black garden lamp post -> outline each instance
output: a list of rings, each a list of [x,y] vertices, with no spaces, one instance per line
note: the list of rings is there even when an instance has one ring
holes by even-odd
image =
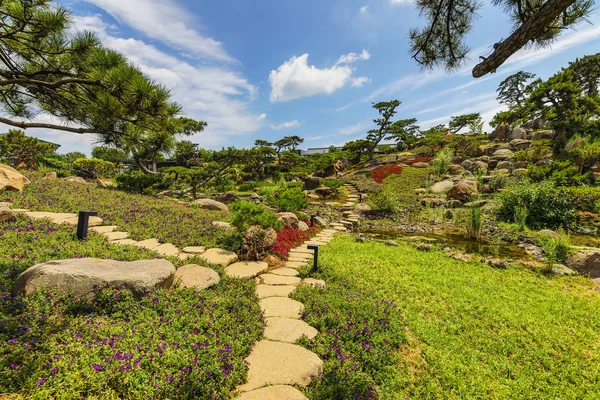
[[[97,216],[99,212],[93,211],[80,211],[78,215],[77,236],[78,240],[87,240],[88,236],[88,232],[89,218],[91,216]]]

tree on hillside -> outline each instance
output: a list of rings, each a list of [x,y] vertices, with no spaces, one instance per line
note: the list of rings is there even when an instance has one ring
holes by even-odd
[[[2,25],[0,36],[0,103],[5,115],[0,116],[0,122],[20,128],[47,128],[83,134],[98,134],[102,143],[117,144],[123,137],[142,132],[161,132],[166,135],[176,135],[180,133],[177,129],[186,122],[181,121],[181,107],[170,100],[170,94],[167,89],[151,81],[136,67],[129,63],[123,55],[102,46],[98,38],[91,32],[74,32],[72,18],[68,10],[49,0],[5,0],[0,3],[0,18]],[[197,127],[205,126],[198,122]]]
[[[454,133],[458,132],[462,129],[466,127],[477,129],[481,129],[482,125],[482,121],[481,117],[479,113],[473,113],[457,116],[452,116],[449,125],[450,130]]]
[[[281,164],[281,158],[283,151],[288,149],[294,151],[297,147],[299,145],[304,142],[304,139],[298,136],[288,136],[276,141],[272,145],[276,152],[279,164]]]
[[[343,151],[348,153],[351,161],[355,164],[359,162],[364,154],[367,154],[369,149],[371,148],[371,141],[364,139],[352,141],[346,143],[343,147]]]
[[[420,133],[420,129],[418,125],[416,125],[417,119],[413,118],[405,119],[399,120],[393,123],[390,128],[390,134],[388,138],[395,140],[399,148],[401,147],[406,148],[415,142]]]
[[[265,140],[260,139],[256,139],[254,145],[256,147],[269,147],[273,146],[273,143]]]
[[[535,87],[535,86],[542,81],[538,79],[528,85],[528,82],[536,77],[536,75],[532,73],[521,71],[509,76],[500,83],[497,89],[497,99],[500,103],[508,105],[510,107],[521,107],[528,96]]]
[[[393,138],[392,125],[393,124],[392,119],[397,112],[396,109],[400,106],[401,102],[398,100],[393,100],[386,102],[373,103],[373,107],[378,111],[380,117],[373,120],[377,127],[376,129],[369,130],[366,139],[369,143],[367,150],[367,152],[369,159],[374,159],[374,152],[380,142],[384,139]]]
[[[568,69],[573,71],[575,79],[577,79],[585,94],[590,97],[594,97],[598,96],[600,87],[600,53],[589,55],[570,63]]]
[[[123,164],[129,157],[129,154],[125,151],[119,149],[113,148],[106,146],[97,146],[92,149],[92,157],[98,159],[115,163],[117,165]]]
[[[182,140],[176,143],[175,148],[173,152],[173,158],[177,163],[178,165],[183,166],[198,165],[198,149],[199,145],[188,140]]]
[[[494,72],[511,56],[526,45],[548,46],[566,29],[584,21],[586,16],[593,10],[594,0],[494,0],[493,5],[502,7],[509,15],[513,23],[512,33],[507,37],[494,44],[492,53],[486,57],[480,56],[481,62],[474,67],[472,75],[477,78]],[[412,29],[409,34],[410,38],[412,57],[423,66],[428,68],[442,66],[449,70],[458,68],[468,55],[469,49],[465,43],[465,37],[473,29],[473,23],[482,4],[477,0],[416,0],[416,8],[427,21],[425,27]]]
[[[21,165],[31,168],[36,168],[36,157],[41,154],[54,152],[55,148],[54,144],[41,141],[33,137],[27,137],[23,131],[14,129],[10,129],[7,134],[0,136],[0,157],[7,159],[10,164],[14,167]]]

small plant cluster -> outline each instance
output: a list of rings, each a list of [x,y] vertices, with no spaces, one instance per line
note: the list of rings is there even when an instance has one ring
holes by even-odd
[[[163,243],[170,242],[179,247],[202,245],[207,246],[214,246],[218,238],[223,236],[224,232],[210,223],[215,220],[227,221],[228,216],[222,212],[191,208],[163,199],[127,193],[115,190],[100,188],[94,185],[87,185],[59,180],[34,180],[22,193],[8,192],[2,194],[3,201],[11,201],[15,206],[37,211],[60,212],[97,211],[106,225],[118,225],[119,229],[128,232],[133,240],[142,240],[154,237]]]
[[[308,205],[308,199],[306,194],[298,187],[291,187],[287,186],[277,191],[267,198],[267,203],[272,206],[277,208],[282,212],[296,212],[305,209]]]
[[[154,258],[155,253],[129,246],[120,246],[107,243],[102,236],[91,232],[88,242],[74,239],[72,227],[31,220],[19,215],[16,222],[3,225],[0,231],[0,299],[0,393],[20,393],[26,398],[92,397],[133,399],[142,398],[154,399],[179,398],[230,399],[234,389],[246,379],[245,357],[262,332],[263,320],[252,282],[224,278],[218,286],[204,291],[188,289],[158,292],[135,300],[127,290],[106,289],[98,293],[93,301],[83,301],[70,295],[43,289],[25,298],[9,296],[9,290],[19,273],[34,264],[55,259],[94,257],[129,261]]]
[[[437,176],[441,176],[445,174],[452,163],[452,159],[454,152],[453,148],[447,147],[440,150],[437,154],[435,158],[430,163],[433,169]]]
[[[276,255],[284,259],[287,259],[289,255],[289,251],[293,248],[297,247],[317,233],[318,227],[310,227],[308,231],[301,231],[290,228],[283,228],[277,235],[276,243],[271,247],[271,251]],[[310,226],[309,222],[306,223]]]
[[[326,290],[304,286],[299,287],[292,297],[306,305],[303,319],[320,332],[313,341],[300,339],[300,344],[317,353],[325,361],[323,376],[308,388],[309,397],[328,399],[375,399],[380,398],[378,387],[385,378],[386,369],[394,368],[396,364],[395,354],[405,341],[403,330],[403,321],[395,304],[371,293],[360,290],[350,282],[328,278]]]
[[[86,179],[96,179],[110,175],[114,174],[116,171],[116,165],[112,162],[99,159],[95,158],[87,159],[89,158],[78,158],[73,163],[73,168],[77,175]]]
[[[401,174],[403,169],[399,165],[395,164],[389,164],[378,167],[373,170],[373,178],[377,183],[381,184],[385,178],[393,174]]]

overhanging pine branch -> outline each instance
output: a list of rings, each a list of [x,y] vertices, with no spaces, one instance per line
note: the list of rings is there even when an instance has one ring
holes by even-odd
[[[475,66],[472,72],[473,77],[478,78],[490,73],[494,72],[511,56],[523,47],[531,40],[539,36],[546,28],[552,24],[557,17],[561,15],[563,11],[573,4],[576,0],[548,0],[540,9],[505,40],[496,45],[494,52],[491,55]]]
[[[52,129],[70,132],[81,134],[93,133],[98,134],[104,133],[96,129],[80,128],[74,128],[60,125],[44,123],[27,122],[19,121],[14,121],[0,116],[0,123],[25,129],[30,128],[43,128]]]

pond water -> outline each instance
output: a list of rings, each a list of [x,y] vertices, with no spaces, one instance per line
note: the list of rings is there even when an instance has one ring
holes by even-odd
[[[371,227],[358,231],[371,239],[390,240],[402,239],[408,241],[420,242],[418,241],[440,244],[444,247],[449,247],[458,251],[466,253],[472,253],[484,256],[492,256],[507,259],[529,259],[530,257],[524,249],[512,243],[508,243],[501,240],[492,240],[486,239],[474,240],[470,240],[463,231],[446,227],[434,232],[423,232],[412,234],[408,234],[403,231],[388,229],[379,229]]]

